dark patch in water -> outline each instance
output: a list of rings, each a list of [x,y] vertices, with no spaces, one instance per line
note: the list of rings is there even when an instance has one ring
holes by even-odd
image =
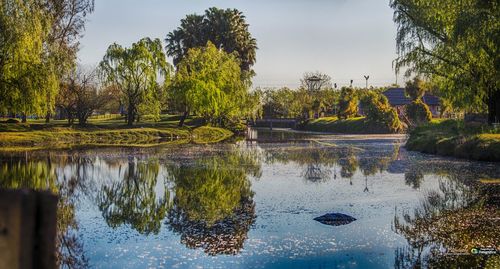
[[[345,225],[350,223],[356,220],[356,219],[348,215],[347,215],[340,213],[330,213],[314,218],[314,220],[326,225],[336,226]]]

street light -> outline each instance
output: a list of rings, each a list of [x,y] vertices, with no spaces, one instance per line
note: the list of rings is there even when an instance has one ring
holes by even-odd
[[[365,75],[364,77],[366,81],[366,89],[368,89],[368,83],[369,75]]]

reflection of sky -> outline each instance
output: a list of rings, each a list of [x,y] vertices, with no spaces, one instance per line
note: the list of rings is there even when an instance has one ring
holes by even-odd
[[[349,179],[339,177],[320,183],[307,182],[303,177],[303,167],[291,162],[287,164],[262,164],[262,178],[252,180],[257,218],[255,225],[250,231],[241,253],[235,256],[220,255],[213,257],[206,256],[202,249],[187,249],[180,241],[179,235],[171,233],[163,224],[159,235],[144,236],[124,225],[114,230],[107,226],[96,206],[89,200],[84,200],[78,208],[77,216],[84,245],[92,266],[99,268],[121,268],[168,267],[194,268],[198,266],[242,268],[255,267],[291,268],[302,268],[306,266],[314,268],[388,268],[394,264],[394,249],[405,244],[404,239],[394,233],[391,228],[395,207],[399,210],[409,210],[416,205],[427,190],[436,189],[438,185],[438,177],[427,175],[419,191],[405,184],[404,175],[384,172],[367,177],[369,192],[363,192],[365,185],[365,176],[358,170],[352,178],[352,186]],[[329,212],[340,212],[354,216],[358,220],[348,225],[334,227],[321,224],[312,218]],[[94,181],[98,185],[109,176],[119,176],[116,171],[96,173]],[[378,148],[385,148],[392,144],[379,143]],[[160,173],[158,182],[162,182],[164,175]],[[123,159],[122,170],[127,163]],[[336,166],[336,172],[340,171],[340,167]]]

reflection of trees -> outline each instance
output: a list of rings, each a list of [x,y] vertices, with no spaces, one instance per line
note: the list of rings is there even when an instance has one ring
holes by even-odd
[[[115,228],[123,224],[128,224],[137,231],[143,234],[158,233],[161,226],[161,220],[165,217],[169,204],[169,193],[165,184],[163,186],[163,195],[159,200],[157,197],[156,187],[159,173],[159,161],[139,162],[131,157],[128,162],[127,170],[124,173],[123,180],[115,182],[109,185],[103,185],[98,198],[98,204],[104,218],[109,226]]]
[[[407,171],[406,171],[404,175],[406,184],[413,187],[414,189],[418,189],[420,186],[424,178],[424,174],[422,170],[413,168],[414,167],[409,167],[411,168]]]
[[[80,185],[79,179],[75,177],[68,178],[64,177],[58,178],[57,170],[50,157],[46,159],[38,160],[27,160],[27,158],[12,158],[8,160],[2,160],[0,168],[0,188],[13,189],[17,189],[24,188],[38,190],[47,190],[59,195],[59,200],[57,208],[57,239],[56,237],[57,251],[56,256],[58,265],[62,268],[84,268],[88,266],[88,262],[84,254],[83,247],[77,236],[78,224],[75,219],[75,206],[77,189]]]
[[[367,176],[387,170],[391,162],[397,159],[399,150],[399,144],[394,144],[393,148],[388,150],[368,151],[359,148],[348,146],[339,146],[332,144],[324,143],[320,144],[316,143],[305,147],[270,148],[266,150],[264,155],[267,163],[272,163],[277,162],[286,164],[290,162],[293,162],[303,167],[303,177],[307,180],[313,182],[324,182],[331,178],[333,168],[334,172],[334,177],[336,177],[336,167],[340,165],[340,177],[351,179],[359,168],[364,175]]]
[[[421,206],[411,214],[405,212],[402,217],[396,216],[394,220],[395,231],[407,239],[409,247],[397,249],[396,253],[395,268],[491,268],[500,262],[499,255],[444,255],[443,251],[467,253],[474,247],[485,247],[490,246],[497,247],[500,243],[500,233],[498,233],[498,220],[500,213],[497,204],[488,203],[489,198],[487,193],[473,185],[467,185],[457,179],[456,175],[449,175],[448,179],[440,180],[439,191],[429,192]]]
[[[181,242],[191,248],[202,247],[209,255],[226,254],[237,254],[242,248],[248,232],[256,217],[253,196],[247,175],[260,176],[260,165],[254,155],[231,150],[220,155],[203,158],[192,164],[171,165],[168,169],[170,179],[174,184],[175,197],[173,201],[173,206],[167,217],[167,223],[173,231],[181,234]]]

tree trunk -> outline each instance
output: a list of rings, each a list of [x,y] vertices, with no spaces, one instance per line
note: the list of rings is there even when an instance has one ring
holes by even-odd
[[[187,118],[189,114],[189,110],[186,110],[183,114],[180,119],[179,124],[178,126],[181,127],[184,125],[184,122],[186,118]]]
[[[26,113],[22,113],[22,123],[26,123],[27,122],[27,118]]]
[[[45,117],[45,121],[46,123],[50,123],[51,113],[49,112],[47,112]]]
[[[489,95],[488,102],[488,124],[496,123],[500,122],[500,90],[491,90]]]
[[[129,105],[127,111],[127,124],[128,126],[132,126],[135,119],[135,109],[133,104],[129,103]]]

